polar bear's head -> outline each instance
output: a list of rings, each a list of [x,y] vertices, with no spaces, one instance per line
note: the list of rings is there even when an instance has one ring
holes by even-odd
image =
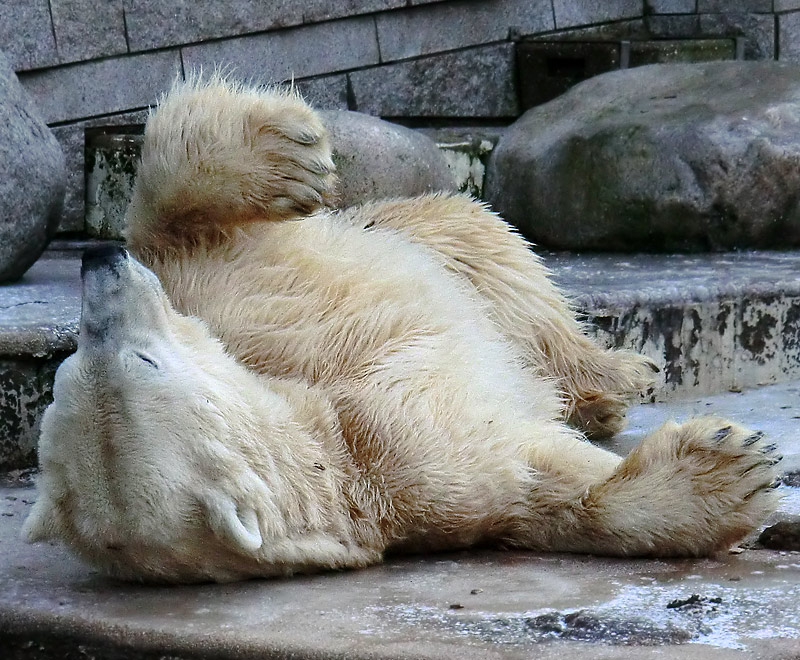
[[[90,562],[118,577],[155,580],[237,579],[262,544],[263,516],[258,507],[270,499],[262,468],[254,472],[253,458],[242,443],[258,433],[258,409],[270,407],[270,394],[253,375],[228,356],[201,321],[180,315],[172,308],[156,277],[120,248],[105,248],[88,253],[83,262],[83,302],[78,350],[59,367],[54,386],[54,401],[44,416],[39,448],[40,466],[39,497],[22,531],[28,541],[62,540]]]

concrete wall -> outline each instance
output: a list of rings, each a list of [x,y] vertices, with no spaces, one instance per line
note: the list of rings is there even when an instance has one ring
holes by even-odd
[[[357,110],[389,118],[435,120],[444,123],[474,122],[507,123],[520,113],[515,72],[514,41],[524,36],[551,35],[615,25],[641,28],[658,37],[707,36],[744,36],[746,57],[753,59],[776,58],[800,61],[800,0],[0,0],[0,48],[9,56],[25,88],[33,96],[66,152],[70,178],[62,231],[80,230],[83,226],[85,133],[93,127],[141,123],[148,108],[176,77],[194,69],[224,66],[239,77],[259,82],[295,80],[308,99],[319,107]]]

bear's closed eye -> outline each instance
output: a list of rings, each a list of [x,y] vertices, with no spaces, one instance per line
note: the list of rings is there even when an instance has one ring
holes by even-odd
[[[135,351],[134,354],[141,360],[150,365],[155,369],[158,370],[159,366],[157,362],[153,359],[147,355],[139,351]]]

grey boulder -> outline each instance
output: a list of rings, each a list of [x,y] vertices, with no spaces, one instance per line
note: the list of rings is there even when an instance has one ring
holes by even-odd
[[[605,74],[584,82],[553,101],[528,111],[504,133],[492,156],[487,173],[486,196],[493,206],[533,241],[553,249],[592,250],[693,251],[739,248],[784,248],[800,245],[800,67],[779,62],[719,62],[702,64],[654,65]]]
[[[57,228],[65,191],[66,177],[64,156],[57,141],[28,98],[4,55],[0,52],[0,282],[15,280],[22,276],[42,252]]]
[[[416,196],[428,192],[457,190],[454,176],[441,152],[430,138],[413,130],[362,113],[347,111],[321,111],[322,119],[331,136],[334,159],[339,177],[340,206],[345,207],[376,199]]]

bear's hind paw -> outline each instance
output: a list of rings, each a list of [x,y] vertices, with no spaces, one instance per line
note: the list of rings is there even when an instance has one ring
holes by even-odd
[[[672,458],[658,468],[651,464],[650,470],[657,469],[675,472],[669,481],[682,486],[687,520],[683,529],[692,530],[698,554],[705,554],[725,549],[751,532],[775,509],[777,501],[775,490],[780,482],[776,467],[782,458],[777,452],[777,445],[766,441],[762,432],[754,432],[736,424],[712,417],[696,419],[679,426],[673,426],[672,442],[659,446],[666,438],[657,438],[665,429],[656,432],[654,440],[660,441],[651,448],[663,458]],[[668,457],[661,452],[671,444],[672,456]],[[653,460],[653,455],[644,450],[642,458]],[[641,448],[646,450],[647,438]]]

